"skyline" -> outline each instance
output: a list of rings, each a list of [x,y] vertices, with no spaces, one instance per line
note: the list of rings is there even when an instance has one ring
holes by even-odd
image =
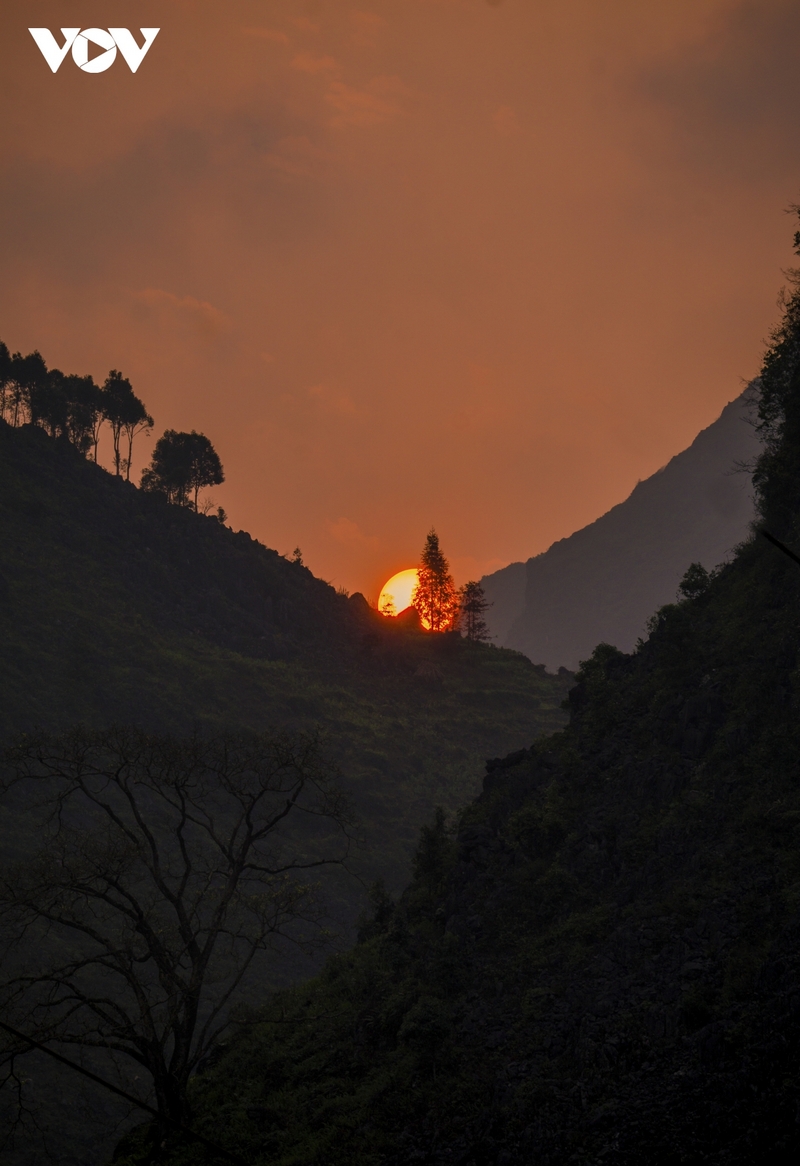
[[[227,483],[212,492],[233,523],[286,554],[297,544],[315,574],[374,598],[390,575],[417,562],[426,531],[435,525],[458,583],[540,552],[601,515],[689,443],[757,371],[785,268],[792,265],[791,226],[782,211],[800,196],[796,106],[800,14],[792,3],[676,3],[663,13],[620,0],[599,14],[593,4],[415,0],[408,4],[230,3],[88,4],[71,20],[162,28],[140,71],[83,75],[69,63],[52,76],[26,26],[61,27],[65,6],[47,1],[3,20],[2,195],[5,261],[0,279],[0,336],[14,349],[39,348],[49,364],[102,379],[119,367],[156,418],[151,442],[141,444],[136,478],[164,428],[199,429],[213,441],[225,467]]]

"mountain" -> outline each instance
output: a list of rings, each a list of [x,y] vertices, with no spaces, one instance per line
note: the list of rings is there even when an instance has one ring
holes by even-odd
[[[36,426],[11,427],[0,423],[0,734],[6,740],[37,725],[54,731],[78,723],[101,728],[115,722],[175,733],[280,727],[320,731],[358,817],[365,844],[354,859],[359,880],[333,876],[326,884],[331,913],[339,931],[347,937],[366,901],[363,885],[379,877],[395,890],[407,882],[418,829],[440,804],[452,812],[475,795],[486,757],[514,749],[565,724],[564,700],[571,678],[548,676],[520,653],[468,643],[457,636],[432,636],[411,625],[376,615],[361,596],[343,596],[304,567],[213,519],[148,495],[83,458],[67,440],[52,439]],[[45,1060],[28,1058],[40,1123],[66,1162],[96,1166],[104,1140],[124,1116],[111,1105],[106,1118],[90,1096],[84,1109],[67,1076],[53,1075]],[[274,962],[263,992],[310,974],[316,967],[298,956]],[[6,807],[0,817],[0,848],[7,854],[19,846],[20,827]],[[33,1138],[2,1159],[15,1166],[44,1160],[43,1144]]]
[[[800,568],[756,531],[695,591],[655,613],[646,639],[630,654],[601,643],[582,666],[569,698],[570,724],[565,730],[487,765],[481,795],[451,824],[440,812],[421,832],[410,886],[396,901],[377,887],[356,948],[333,958],[314,981],[263,1001],[193,1084],[194,1127],[255,1166],[403,1166],[408,1163],[473,1166],[580,1163],[740,1166],[797,1160],[800,1149],[800,648]],[[796,291],[766,362],[758,410],[769,435],[755,475],[761,529],[797,552],[800,542],[800,289]],[[145,1125],[120,1144],[116,1166],[144,1163],[151,1133]],[[195,1145],[177,1136],[166,1159],[177,1166],[213,1160]]]
[[[573,669],[602,641],[631,652],[653,610],[674,598],[679,581],[690,563],[699,561],[709,570],[724,560],[746,536],[753,516],[750,474],[735,470],[744,463],[751,466],[761,447],[748,415],[747,392],[726,406],[719,418],[656,474],[637,484],[630,496],[599,519],[524,563],[516,563],[481,579],[491,607],[486,618],[497,642],[520,651],[554,671],[561,665]]]

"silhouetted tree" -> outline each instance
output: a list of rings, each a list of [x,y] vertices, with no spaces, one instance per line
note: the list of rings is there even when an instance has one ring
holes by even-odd
[[[28,358],[24,358],[30,362],[29,368],[34,374],[28,378],[26,388],[29,420],[44,429],[52,438],[65,434],[67,421],[67,404],[63,373],[58,369],[47,370],[42,359],[40,367]]]
[[[411,603],[417,610],[426,627],[435,632],[443,632],[453,628],[459,614],[459,599],[452,577],[449,572],[449,564],[440,550],[438,536],[432,528],[427,537],[418,572],[418,581],[412,593]]]
[[[12,380],[12,365],[11,356],[7,347],[4,342],[0,341],[0,417],[6,419],[8,391]]]
[[[153,424],[153,419],[147,412],[143,402],[134,393],[130,382],[117,370],[111,370],[102,388],[103,414],[111,427],[113,445],[115,474],[120,477],[124,471],[126,477],[129,481],[134,436],[140,431],[149,431]],[[127,439],[127,458],[123,458],[121,449],[123,434]]]
[[[701,563],[693,561],[687,569],[679,584],[678,591],[680,595],[688,599],[695,599],[707,589],[711,581],[711,576]]]
[[[63,388],[66,399],[66,436],[86,456],[92,448],[96,456],[97,437],[103,420],[102,407],[103,403],[101,391],[90,375],[80,376],[74,373],[64,377]]]
[[[10,357],[8,347],[0,340],[0,416],[16,426],[29,422],[40,426],[53,437],[65,437],[85,455],[94,445],[96,458],[97,433],[103,420],[101,391],[89,375],[64,374],[60,369],[49,369],[37,350],[23,357],[19,352]]]
[[[314,736],[279,733],[179,740],[116,727],[107,731],[73,730],[61,736],[27,736],[5,755],[6,814],[16,809],[36,833],[38,852],[0,871],[0,919],[4,933],[0,956],[9,968],[0,988],[0,1011],[15,1029],[56,1047],[75,1046],[120,1054],[150,1076],[158,1110],[164,1119],[186,1122],[188,1080],[228,1023],[228,1011],[249,972],[279,936],[311,947],[322,943],[320,906],[308,872],[345,861],[349,845],[348,808]],[[21,1044],[7,1050],[6,1060],[25,1051]]]
[[[11,357],[11,386],[10,403],[12,418],[11,422],[15,427],[28,421],[36,421],[39,410],[38,401],[42,399],[47,387],[48,373],[47,367],[38,349],[24,357],[18,352]]]
[[[168,501],[182,505],[191,505],[197,511],[199,490],[207,486],[222,484],[224,475],[220,460],[209,439],[195,431],[188,433],[168,429],[157,442],[152,455],[151,465],[142,475],[141,488],[146,491],[162,494]]]
[[[484,590],[479,582],[469,581],[459,589],[460,607],[460,626],[468,640],[478,642],[487,641],[491,638],[488,627],[483,617],[485,613],[492,604],[486,598]]]

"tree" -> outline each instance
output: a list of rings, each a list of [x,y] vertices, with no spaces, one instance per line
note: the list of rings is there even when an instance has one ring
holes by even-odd
[[[349,839],[347,806],[314,736],[279,733],[179,740],[117,727],[107,731],[73,730],[63,735],[26,737],[6,754],[7,775],[2,787],[8,806],[27,825],[33,816],[38,852],[0,872],[0,921],[4,926],[3,958],[12,970],[1,987],[0,1011],[16,1030],[48,1044],[107,1051],[149,1075],[161,1120],[186,1124],[188,1079],[228,1023],[228,1012],[249,975],[252,981],[261,956],[280,936],[312,944],[322,915],[314,888],[307,881],[309,871],[346,861]],[[6,1059],[25,1051],[20,1045]]]
[[[705,592],[708,588],[712,578],[711,574],[698,562],[693,562],[687,569],[682,578],[678,588],[679,596],[689,599],[694,599]]]
[[[427,537],[418,572],[418,581],[412,593],[411,603],[417,610],[424,625],[431,631],[441,632],[453,629],[459,610],[459,600],[452,577],[449,573],[449,563],[440,550],[438,536],[432,528]]]
[[[488,627],[483,617],[485,613],[492,604],[486,598],[484,590],[479,582],[469,581],[459,589],[460,608],[460,625],[468,639],[475,642],[487,641],[491,638]]]
[[[153,419],[147,412],[143,402],[134,393],[130,382],[117,370],[111,370],[102,388],[103,416],[109,423],[112,434],[115,474],[120,477],[124,471],[126,480],[129,480],[132,457],[132,446],[135,435],[139,432],[152,430]],[[121,449],[123,434],[127,439],[127,457],[123,458]]]
[[[5,420],[7,408],[8,393],[9,387],[12,382],[12,359],[8,349],[4,342],[0,341],[0,418]]]
[[[47,370],[42,360],[41,368],[28,378],[26,386],[29,419],[32,423],[41,427],[53,438],[65,434],[67,423],[67,399],[63,372],[55,368]],[[36,365],[31,360],[29,368],[36,369]]]
[[[163,494],[167,501],[183,505],[191,505],[197,511],[199,490],[204,487],[221,484],[225,478],[220,460],[209,439],[193,430],[189,433],[167,430],[158,441],[154,449],[150,467],[142,474],[141,487],[145,491]]]
[[[24,357],[19,353],[10,356],[7,346],[0,340],[0,415],[14,426],[28,421],[43,428],[53,437],[65,437],[85,455],[94,445],[96,461],[97,430],[103,419],[101,393],[91,376],[66,375],[58,369],[48,369],[38,350]]]
[[[44,360],[38,350],[24,357],[18,352],[11,357],[11,390],[10,395],[11,425],[16,426],[36,419],[37,408],[36,401],[46,390],[48,371]]]
[[[75,373],[64,377],[63,387],[66,399],[65,432],[71,443],[85,455],[93,448],[95,462],[97,457],[97,442],[99,427],[103,420],[101,391],[90,375],[80,376]]]

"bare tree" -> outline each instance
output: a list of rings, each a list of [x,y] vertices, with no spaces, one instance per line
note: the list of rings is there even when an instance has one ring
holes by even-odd
[[[77,1046],[119,1055],[150,1075],[157,1111],[164,1122],[186,1123],[188,1079],[228,1022],[228,1014],[249,973],[252,980],[259,957],[279,936],[309,943],[320,929],[321,909],[309,872],[346,859],[350,840],[347,805],[314,736],[275,734],[178,739],[118,727],[101,733],[78,728],[64,735],[27,737],[7,753],[3,794],[7,809],[36,831],[38,850],[0,872],[0,907],[6,968],[0,1005],[9,1024],[51,1047]],[[9,1081],[22,1046],[11,1046],[7,1054]]]

